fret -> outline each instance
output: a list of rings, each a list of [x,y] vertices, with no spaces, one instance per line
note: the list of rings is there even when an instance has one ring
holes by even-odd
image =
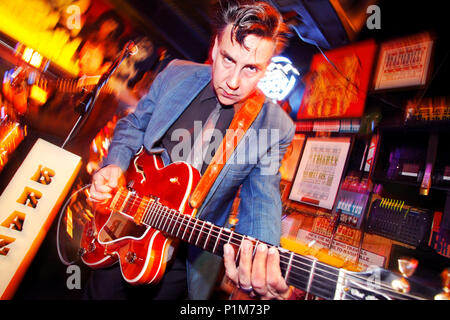
[[[212,224],[209,222],[207,222],[208,228],[209,226],[209,231],[203,246],[203,249],[206,249],[206,245],[208,244],[212,229],[213,229]]]
[[[166,232],[169,233],[169,230],[172,225],[173,220],[173,216],[170,212],[170,208],[166,207],[162,207],[162,213],[166,218],[164,225],[162,229]]]
[[[335,295],[334,294],[333,300],[342,300],[345,294],[344,287],[345,289],[345,282],[346,274],[345,270],[341,268],[340,270],[339,268],[338,278],[336,286]]]
[[[148,213],[149,211],[151,206],[154,202],[149,198],[144,210],[143,214],[143,218],[142,220],[144,224],[149,225],[150,225],[151,215],[150,217]]]
[[[290,252],[290,255],[288,263],[286,269],[284,277],[285,281],[288,278],[292,267],[292,261],[294,254],[294,252]]]
[[[222,256],[223,254],[223,247],[226,243],[230,243],[231,235],[231,234],[233,231],[228,228],[222,227],[224,228],[221,228],[220,236],[217,240],[216,251],[215,253]],[[227,239],[228,238],[227,242],[225,239]]]
[[[157,206],[157,202],[155,201],[153,201],[150,206],[148,211],[146,215],[148,218],[145,219],[150,222],[148,224],[151,226],[155,226],[158,218],[159,216],[154,214],[155,211]]]
[[[153,204],[153,203],[150,198],[149,200],[144,211],[143,218],[144,223],[149,226],[150,224],[151,226],[151,220],[152,216],[149,213]]]
[[[198,242],[202,235],[202,231],[204,227],[205,223],[206,222],[202,222],[202,225],[200,229],[199,234],[195,243],[196,247],[198,244]]]
[[[234,231],[233,230],[229,230],[231,231],[227,241],[228,244],[230,244]]]
[[[310,292],[311,288],[312,281],[314,277],[314,271],[317,261],[317,259],[312,259],[312,265],[309,274],[309,276],[306,289],[306,296],[305,300],[307,300],[307,298]]]
[[[185,229],[181,238],[181,239],[186,241],[185,239],[185,235],[190,226],[190,224],[192,220],[192,218],[190,217],[188,217],[188,223],[186,225]],[[188,240],[187,242],[189,242]]]
[[[239,242],[238,250],[236,254],[235,261],[236,263],[239,260],[240,252],[242,244],[242,240],[241,242]],[[229,241],[230,241],[232,236],[234,232],[233,230],[231,234],[230,233],[230,237]]]
[[[173,215],[174,219],[174,223],[172,229],[170,233],[172,235],[174,235],[174,230],[177,225],[179,217],[179,215],[183,215],[179,213],[175,210],[171,209],[168,211]]]
[[[312,264],[312,260],[294,253],[291,263],[291,270],[288,276],[284,278],[288,284],[296,287],[304,291],[306,291],[311,268]],[[290,259],[288,252],[280,252],[280,267],[284,276],[287,271],[287,266],[290,264],[288,263]]]
[[[191,239],[195,231],[196,225],[199,220],[195,219],[195,222],[190,234],[188,241],[188,243],[191,243]]]
[[[174,236],[175,233],[174,232],[175,228],[179,227],[180,223],[179,218],[180,220],[180,216],[184,215],[173,209],[168,210],[173,217],[173,223],[172,228],[169,234],[173,236]]]
[[[214,246],[212,250],[213,255],[214,254],[217,252],[215,252],[218,242],[219,244],[221,234],[223,229],[224,228],[219,228],[220,230],[216,240]]]
[[[161,223],[163,219],[163,216],[159,210],[159,202],[154,208],[154,213],[156,218],[155,222],[153,226],[158,229],[161,229]]]
[[[169,219],[171,219],[171,215],[165,213],[167,213],[165,206],[164,208],[163,206],[162,211],[164,212],[160,213],[163,215],[163,219],[165,219],[164,222],[163,226],[161,228],[163,231],[167,231],[166,225]],[[169,222],[169,226],[170,228],[170,224]]]
[[[183,228],[185,221],[184,223],[185,217],[187,215],[183,214],[182,213],[181,218],[180,225],[177,232],[175,236],[178,238],[180,238],[179,233],[182,229],[182,226]]]
[[[252,257],[254,257],[256,253],[257,247],[260,242],[259,240],[256,240],[256,244],[255,242],[252,255]],[[252,243],[254,239],[255,240],[254,238],[248,237],[246,238],[251,239]]]
[[[313,279],[311,283],[310,293],[314,295],[319,296],[326,299],[333,299],[334,297],[339,277],[339,270],[331,266],[329,266],[318,261],[316,267],[314,271],[314,275]]]

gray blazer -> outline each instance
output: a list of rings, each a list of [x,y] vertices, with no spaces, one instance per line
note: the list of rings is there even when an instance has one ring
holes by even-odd
[[[295,127],[290,117],[277,105],[266,99],[261,111],[223,168],[198,212],[197,217],[220,226],[226,226],[230,210],[237,192],[241,186],[238,220],[235,231],[275,245],[279,245],[281,230],[281,202],[279,189],[280,177],[279,169],[283,156],[295,133]],[[103,165],[114,164],[119,166],[125,171],[128,167],[130,160],[142,145],[150,152],[161,154],[166,164],[170,161],[167,152],[158,146],[158,142],[169,128],[198,94],[211,80],[211,66],[186,61],[174,60],[156,77],[147,95],[142,98],[136,108],[135,112],[118,121],[113,138]],[[194,298],[202,298],[202,296],[191,295],[192,291],[201,290],[203,285],[201,280],[208,277],[194,266],[201,255],[199,250],[192,249],[188,263],[188,279],[190,295]],[[204,271],[209,274],[211,270]]]

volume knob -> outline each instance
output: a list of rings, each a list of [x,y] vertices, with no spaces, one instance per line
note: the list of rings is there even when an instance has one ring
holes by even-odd
[[[400,258],[402,259],[398,259],[398,268],[403,277],[399,279],[396,279],[392,281],[392,287],[396,290],[403,293],[408,293],[410,290],[410,285],[407,279],[413,275],[418,265],[418,261],[416,259],[412,258]]]

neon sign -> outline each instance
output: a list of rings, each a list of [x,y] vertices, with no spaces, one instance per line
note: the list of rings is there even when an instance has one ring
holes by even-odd
[[[268,67],[265,75],[258,84],[258,88],[268,97],[274,100],[279,101],[284,99],[291,92],[295,85],[300,74],[298,70],[293,66],[291,62],[287,57],[278,56],[273,58],[272,57],[272,61]]]

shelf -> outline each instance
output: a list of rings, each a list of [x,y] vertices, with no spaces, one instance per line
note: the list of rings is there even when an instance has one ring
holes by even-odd
[[[418,121],[414,121],[410,120],[412,121],[400,122],[380,123],[379,127],[382,131],[386,130],[393,131],[402,131],[406,130],[423,131],[437,130],[438,131],[450,131],[450,120],[440,120]]]
[[[407,181],[397,180],[393,180],[382,177],[375,175],[374,174],[373,179],[372,179],[374,183],[379,183],[381,184],[386,183],[395,184],[417,188],[420,188],[421,183],[417,182]],[[447,192],[450,192],[450,186],[435,185],[434,186],[432,182],[430,189],[431,190],[435,190]]]

